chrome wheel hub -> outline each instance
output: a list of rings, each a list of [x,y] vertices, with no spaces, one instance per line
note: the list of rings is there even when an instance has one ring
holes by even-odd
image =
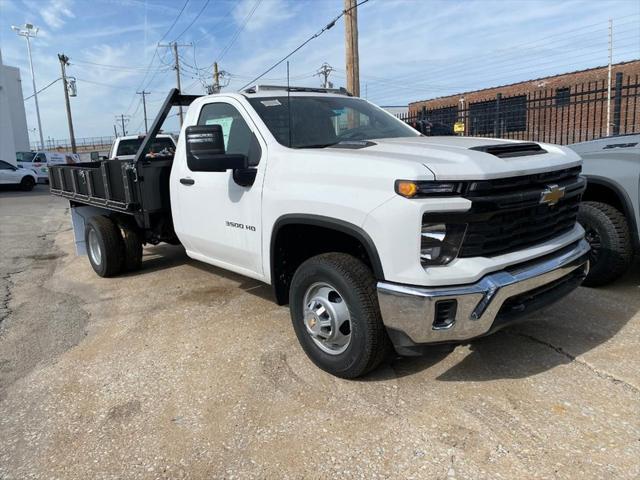
[[[89,254],[94,264],[99,265],[101,264],[101,259],[102,255],[98,239],[97,234],[94,229],[90,229],[88,235],[88,246]]]
[[[318,347],[326,353],[333,355],[337,355],[344,352],[350,344],[351,336],[351,325],[348,307],[341,294],[332,286],[326,283],[315,283],[308,288],[304,297],[304,310],[303,317],[306,330]]]

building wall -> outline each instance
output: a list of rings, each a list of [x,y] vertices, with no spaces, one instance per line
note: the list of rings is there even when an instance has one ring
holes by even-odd
[[[522,82],[514,84],[410,103],[410,115],[418,115],[426,108],[427,117],[446,118],[448,123],[453,118],[465,122],[465,134],[472,135],[487,133],[486,125],[477,126],[472,119],[484,102],[494,102],[499,94],[503,100],[502,108],[506,112],[517,100],[522,100],[521,110],[526,109],[525,117],[519,119],[519,125],[513,125],[514,119],[507,119],[508,128],[495,128],[498,133],[493,136],[567,144],[597,138],[606,135],[607,66]],[[619,133],[628,133],[640,131],[640,60],[617,64],[612,67],[612,117],[615,108],[619,115]],[[620,91],[619,102],[616,106],[616,77],[621,72],[622,87]],[[490,112],[482,119],[487,123],[494,122]],[[566,104],[559,101],[559,93],[566,93]],[[489,109],[494,108],[493,104],[489,104]]]
[[[21,77],[19,69],[15,67],[3,66],[9,103],[9,109],[11,116],[13,131],[14,142],[16,151],[29,151],[29,141],[28,130],[25,111]]]
[[[25,111],[21,85],[19,69],[7,66],[2,64],[2,58],[0,52],[0,159],[16,165],[16,151],[29,151],[29,142]]]
[[[1,51],[0,53],[0,160],[6,161],[14,165],[16,164],[15,149],[15,145],[9,105],[9,100],[7,91],[4,72],[5,72],[2,62]]]

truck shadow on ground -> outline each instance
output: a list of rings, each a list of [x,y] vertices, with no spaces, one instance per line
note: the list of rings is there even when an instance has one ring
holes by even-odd
[[[581,355],[608,341],[617,334],[640,309],[640,258],[625,277],[609,286],[596,289],[581,287],[558,305],[550,307],[524,323],[507,328],[494,334],[474,341],[469,344],[470,353],[446,371],[437,376],[437,380],[449,382],[484,381],[500,379],[523,378],[541,373],[560,365],[572,363]],[[393,359],[387,368],[382,368],[365,377],[363,381],[381,381],[413,375],[432,367],[447,357],[450,353],[440,348],[419,357],[398,357]],[[617,303],[621,308],[611,311],[609,315],[602,316],[596,311],[589,311],[588,300],[605,296],[610,305]],[[577,310],[581,315],[570,315]]]
[[[470,353],[448,370],[438,376],[437,380],[450,382],[463,381],[483,381],[510,378],[523,378],[541,373],[560,365],[573,362],[576,358],[614,337],[640,309],[640,258],[625,277],[611,285],[600,289],[580,288],[566,299],[531,318],[530,322],[507,328],[492,335],[474,341],[469,344]],[[187,265],[236,283],[235,287],[257,297],[272,302],[276,302],[271,287],[263,283],[226,270],[191,259],[186,254],[183,247],[161,244],[145,248],[142,270],[125,275],[143,275],[180,266]],[[390,361],[388,368],[381,367],[361,380],[367,382],[383,381],[413,375],[437,365],[449,355],[454,347],[440,346],[429,350],[419,357],[397,357]],[[626,306],[603,318],[597,318],[597,313],[589,312],[585,305],[585,299],[607,297],[606,301]]]
[[[160,244],[158,245],[145,247],[143,253],[143,258],[142,269],[138,271],[120,275],[121,277],[132,276],[138,276],[148,274],[162,270],[166,270],[183,265],[188,265],[216,276],[238,283],[237,288],[263,299],[276,302],[270,286],[259,281],[189,258],[186,253],[183,247],[179,245]]]

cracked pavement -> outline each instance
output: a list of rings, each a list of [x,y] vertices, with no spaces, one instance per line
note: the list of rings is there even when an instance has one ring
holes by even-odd
[[[275,305],[268,286],[188,259],[179,247],[161,246],[146,248],[142,272],[113,279],[98,279],[84,258],[75,257],[66,202],[48,196],[43,186],[31,193],[0,191],[0,470],[0,480],[21,479],[316,478],[515,479],[636,478],[640,477],[640,268],[637,262],[625,279],[601,290],[582,288],[531,321],[449,352],[436,351],[419,358],[397,359],[361,381],[337,380],[314,367],[299,349],[286,308]]]

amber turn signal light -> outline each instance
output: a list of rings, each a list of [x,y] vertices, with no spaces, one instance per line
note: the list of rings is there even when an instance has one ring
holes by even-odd
[[[407,198],[411,198],[415,196],[418,192],[418,187],[415,182],[407,181],[398,181],[396,184],[396,192],[401,195]]]

